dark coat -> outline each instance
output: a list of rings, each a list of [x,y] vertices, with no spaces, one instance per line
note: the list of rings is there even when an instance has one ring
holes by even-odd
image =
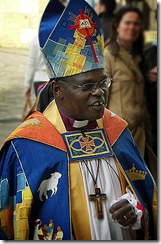
[[[147,103],[148,108],[152,125],[153,141],[152,140],[153,145],[153,149],[157,155],[157,96],[158,98],[157,93],[157,82],[153,83],[146,82],[145,91],[145,92]],[[152,68],[156,67],[157,65],[157,45],[153,45],[153,43],[147,43],[144,49],[144,55],[146,62],[146,74],[148,74]]]
[[[114,17],[114,15],[115,14],[111,13],[105,12],[107,13],[102,13],[99,15],[103,31],[104,37],[104,41],[105,41],[110,37],[111,27],[112,22]]]

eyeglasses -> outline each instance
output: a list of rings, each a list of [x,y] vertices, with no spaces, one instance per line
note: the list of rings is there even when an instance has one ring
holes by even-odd
[[[86,91],[90,92],[94,92],[99,85],[99,88],[104,89],[108,89],[111,85],[112,78],[110,77],[108,77],[96,83],[86,83],[82,85],[78,85],[73,83],[66,80],[60,79],[57,81],[61,81],[66,82],[71,85],[80,89],[85,92]]]

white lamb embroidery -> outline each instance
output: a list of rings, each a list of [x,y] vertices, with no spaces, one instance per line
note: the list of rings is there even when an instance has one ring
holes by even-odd
[[[52,173],[50,178],[43,181],[42,182],[39,187],[38,191],[40,191],[39,194],[39,198],[42,202],[43,201],[42,196],[44,195],[47,200],[48,198],[47,191],[53,190],[52,191],[51,197],[56,194],[56,193],[58,189],[58,181],[61,176],[62,176],[59,172],[55,172],[53,173]]]

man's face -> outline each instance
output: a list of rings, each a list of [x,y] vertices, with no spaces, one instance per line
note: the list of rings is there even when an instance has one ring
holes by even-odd
[[[94,5],[94,9],[97,14],[98,15],[104,12],[105,12],[105,6],[100,3],[100,0],[95,0],[94,3],[95,7]]]
[[[58,107],[63,113],[72,118],[76,120],[95,120],[101,118],[103,115],[105,106],[107,105],[108,84],[107,78],[104,72],[104,69],[100,69],[98,70],[94,70],[84,73],[76,75],[69,77],[63,78],[63,80],[60,79],[57,83],[55,90],[55,96]],[[73,86],[76,85],[81,86],[88,83],[92,83],[97,84],[95,88],[96,89],[90,88],[91,89],[79,87]],[[101,82],[99,86],[97,83],[104,80],[107,82]]]
[[[66,6],[69,0],[58,0],[65,6]]]

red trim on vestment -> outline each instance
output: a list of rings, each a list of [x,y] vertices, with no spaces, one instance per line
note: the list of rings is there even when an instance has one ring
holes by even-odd
[[[110,110],[106,109],[105,110],[103,118],[103,126],[105,130],[111,146],[115,143],[124,130],[127,126],[127,122],[118,116],[112,113]]]

